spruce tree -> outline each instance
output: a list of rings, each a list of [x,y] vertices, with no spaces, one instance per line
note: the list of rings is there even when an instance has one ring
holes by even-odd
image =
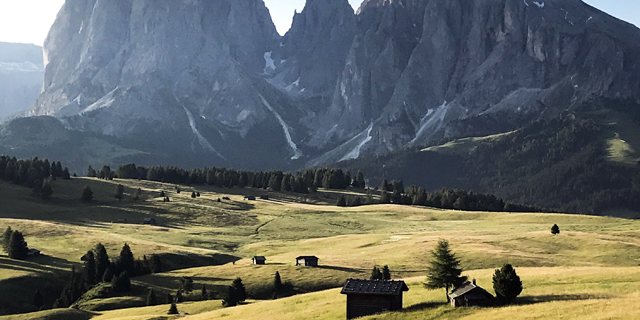
[[[231,307],[236,306],[238,302],[237,300],[237,296],[235,290],[233,286],[229,286],[227,287],[227,291],[225,294],[223,298],[222,305],[225,307]]]
[[[125,271],[130,275],[134,275],[135,273],[135,262],[133,254],[130,248],[126,242],[121,250],[118,261],[119,266],[120,270]]]
[[[203,300],[207,300],[208,298],[208,294],[205,284],[203,284],[201,290],[201,297]]]
[[[90,187],[91,186],[86,185],[83,189],[82,194],[82,200],[86,202],[89,202],[93,200],[93,193]]]
[[[390,204],[391,202],[391,198],[389,195],[388,191],[384,190],[382,190],[380,199],[380,203],[383,204]]]
[[[89,250],[86,254],[83,258],[84,258],[84,265],[83,276],[84,280],[87,285],[91,286],[97,283],[96,268],[95,256],[93,251]]]
[[[341,195],[337,203],[337,206],[344,207],[346,207],[346,200],[344,196],[345,195]]]
[[[371,273],[370,280],[383,280],[383,276],[381,271],[380,270],[377,266],[374,266]]]
[[[87,170],[87,177],[97,177],[97,172],[91,167],[93,166],[89,166]]]
[[[560,230],[557,224],[554,224],[551,229],[551,233],[555,235],[560,233]]]
[[[196,198],[197,196],[195,192],[192,192],[191,197],[192,198]]]
[[[467,280],[467,276],[461,276],[462,270],[460,267],[460,261],[455,254],[450,251],[448,240],[440,239],[435,249],[431,252],[432,258],[427,273],[427,283],[424,285],[429,289],[433,290],[445,287],[447,296],[447,301],[449,301],[449,289],[457,287],[463,284]]]
[[[111,283],[112,287],[114,291],[123,293],[124,292],[129,292],[131,289],[131,284],[129,275],[127,271],[124,271],[120,273],[120,274],[113,277]]]
[[[280,293],[280,291],[282,290],[283,284],[282,286],[282,281],[280,275],[278,271],[276,271],[273,283],[274,293]]]
[[[156,295],[154,290],[150,288],[146,299],[146,305],[149,306],[154,306],[158,304],[157,301]]]
[[[245,301],[247,297],[246,290],[242,282],[242,279],[238,277],[233,281],[232,285],[234,289],[236,297],[236,302],[240,303]]]
[[[382,275],[384,280],[391,280],[391,276],[389,268],[387,265],[384,265],[382,271]]]
[[[510,264],[506,264],[500,269],[496,269],[493,278],[493,287],[498,299],[505,303],[509,303],[515,299],[523,290],[522,283],[514,268]]]
[[[27,258],[28,249],[27,244],[25,241],[22,233],[18,231],[14,231],[11,236],[9,243],[9,249],[8,254],[9,258],[21,260]]]
[[[101,280],[107,282],[111,282],[112,273],[105,279],[107,269],[110,269],[110,261],[105,247],[99,242],[94,250],[94,254],[96,267],[96,278],[97,276],[96,282]],[[112,272],[112,270],[109,271]]]
[[[40,194],[42,199],[45,200],[49,200],[51,197],[53,193],[52,183],[50,179],[48,179],[43,182],[42,187],[40,190]]]
[[[33,303],[34,306],[38,309],[39,309],[43,306],[44,302],[43,303],[44,299],[43,296],[39,290],[36,290],[34,294]]]
[[[116,184],[115,198],[121,200],[123,199],[124,193],[125,190],[123,185],[122,184],[118,184],[117,186]]]
[[[177,307],[175,303],[176,302],[171,302],[171,304],[170,308],[168,312],[168,314],[172,315],[179,314]]]
[[[13,231],[9,225],[6,230],[4,232],[2,238],[2,245],[4,250],[8,255],[10,245],[10,241]]]

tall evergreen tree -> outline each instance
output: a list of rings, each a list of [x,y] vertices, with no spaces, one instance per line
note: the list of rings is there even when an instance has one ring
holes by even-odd
[[[560,230],[557,224],[554,224],[551,229],[551,233],[555,235],[560,233]]]
[[[281,277],[278,271],[276,271],[274,278],[273,284],[274,292],[276,293],[280,293],[282,289],[283,285],[282,282]]]
[[[205,283],[204,285],[203,283],[201,290],[201,297],[203,300],[207,300],[208,298],[208,293],[206,287]]]
[[[148,294],[146,300],[146,305],[149,306],[154,306],[158,304],[157,299],[155,292],[152,288],[149,288]]]
[[[135,273],[135,260],[132,252],[130,248],[126,242],[121,250],[118,261],[118,263],[120,270],[125,271],[130,275],[134,275]]]
[[[44,302],[44,298],[40,291],[38,290],[36,290],[34,294],[33,303],[34,306],[38,309],[39,309],[43,306]]]
[[[373,280],[383,280],[383,276],[381,271],[380,270],[377,266],[374,266],[371,273],[370,279]]]
[[[42,187],[40,190],[40,194],[42,199],[45,200],[49,200],[51,197],[53,193],[52,183],[50,179],[48,179],[43,182]]]
[[[102,280],[104,281],[104,277],[105,273],[110,267],[110,261],[106,249],[102,243],[98,243],[94,249],[94,253],[96,268],[96,277],[98,277],[95,282]],[[111,281],[111,277],[110,275],[106,281]]]
[[[233,281],[232,286],[234,289],[236,297],[236,302],[240,303],[245,301],[247,297],[246,290],[241,278],[238,277]]]
[[[22,233],[18,231],[14,231],[11,236],[9,243],[9,249],[8,254],[9,258],[21,260],[26,258],[28,251],[27,242],[25,241]]]
[[[346,200],[344,196],[345,195],[341,195],[338,201],[337,202],[337,206],[344,207],[346,206]]]
[[[117,184],[116,187],[115,194],[115,198],[121,200],[123,199],[124,195],[125,188],[124,187],[122,184]]]
[[[170,308],[168,312],[168,314],[172,315],[179,314],[177,307],[175,303],[176,302],[171,302],[171,304]]]
[[[496,269],[493,278],[493,287],[498,299],[506,303],[509,303],[515,299],[523,290],[522,283],[514,268],[510,264],[506,264],[500,269]]]
[[[87,170],[87,177],[97,177],[97,173],[95,169],[91,168],[93,167],[89,165],[88,169]]]
[[[463,284],[467,280],[467,276],[461,276],[462,270],[460,267],[460,261],[455,254],[450,251],[448,240],[440,239],[435,249],[431,252],[432,258],[427,273],[427,283],[425,284],[427,288],[433,290],[441,288],[446,288],[447,299],[449,302],[449,289],[457,287]]]
[[[6,230],[4,232],[2,236],[2,245],[4,250],[8,255],[10,245],[10,241],[13,231],[9,225]]]
[[[391,202],[391,198],[388,192],[389,191],[383,190],[381,191],[380,202],[382,204],[390,204]]]
[[[384,280],[391,280],[391,276],[389,268],[386,264],[382,269],[382,275]]]
[[[84,266],[83,275],[84,280],[87,285],[91,286],[97,283],[98,279],[96,275],[96,265],[94,252],[90,250],[86,254],[83,258],[84,262]]]
[[[222,301],[222,305],[225,307],[231,307],[236,306],[238,302],[235,290],[233,286],[228,286],[227,289],[226,293],[225,293]]]
[[[82,194],[82,200],[86,202],[89,202],[93,200],[93,192],[90,187],[91,186],[86,185],[83,189]]]

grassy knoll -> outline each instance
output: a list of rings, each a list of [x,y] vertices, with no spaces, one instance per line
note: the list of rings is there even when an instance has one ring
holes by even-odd
[[[108,311],[102,310],[143,306],[147,286],[156,289],[161,302],[168,291],[175,294],[180,277],[187,276],[193,278],[195,291],[187,300],[196,300],[202,285],[218,293],[236,277],[241,277],[250,295],[259,299],[270,298],[270,285],[276,270],[293,285],[292,293],[306,293],[274,301],[252,301],[249,305],[220,310],[220,301],[189,302],[182,305],[195,319],[226,315],[231,319],[252,318],[248,315],[262,314],[264,318],[287,319],[317,311],[320,319],[344,318],[344,298],[334,290],[314,292],[341,286],[348,277],[367,278],[373,265],[389,265],[393,278],[423,277],[430,257],[429,252],[440,238],[447,238],[462,261],[462,266],[486,288],[491,289],[490,275],[504,263],[514,264],[526,285],[520,306],[491,309],[451,309],[442,305],[445,293],[425,291],[415,279],[405,300],[408,312],[379,316],[391,319],[456,319],[476,315],[497,319],[510,312],[532,315],[533,319],[546,317],[544,308],[580,315],[581,309],[596,311],[615,318],[616,306],[636,298],[640,259],[640,221],[604,217],[554,214],[465,212],[406,206],[382,205],[342,208],[333,205],[340,192],[322,191],[306,196],[249,189],[225,189],[181,186],[180,194],[173,185],[135,180],[106,181],[80,178],[54,182],[54,197],[49,203],[30,196],[30,190],[0,182],[0,231],[8,226],[23,232],[30,247],[41,249],[45,256],[20,262],[0,256],[0,305],[5,312],[34,311],[30,303],[34,291],[50,280],[54,292],[72,265],[80,266],[80,257],[99,242],[104,243],[111,257],[117,256],[123,244],[128,242],[135,256],[161,254],[167,272],[135,278],[132,283],[140,290],[126,296],[105,296],[83,302],[81,308],[100,313],[100,319],[147,319],[164,315],[168,306]],[[320,259],[320,268],[295,267],[294,258],[299,255],[317,255]],[[84,185],[92,187],[96,200],[88,205],[79,199]],[[125,185],[125,198],[120,202],[113,197],[117,182]],[[269,194],[271,200],[244,201],[244,194]],[[249,259],[254,255],[265,255],[267,266],[252,266]],[[158,226],[141,225],[143,218],[156,218]],[[550,235],[550,228],[554,223],[560,225],[560,235]],[[142,198],[136,202],[132,196],[137,188],[142,189]],[[171,201],[163,203],[159,191],[164,191]],[[200,192],[201,197],[194,199],[190,197],[192,191]],[[12,296],[16,291],[20,297],[16,303]],[[128,223],[110,223],[125,218]],[[615,279],[616,274],[623,276],[623,282]]]
[[[432,291],[426,290],[419,279],[409,280],[409,291],[405,293],[404,303],[406,310],[398,312],[362,318],[366,319],[541,319],[549,318],[572,319],[631,319],[640,315],[640,310],[629,310],[630,304],[636,303],[640,297],[640,268],[635,267],[621,268],[581,267],[556,267],[552,268],[517,268],[524,284],[524,291],[514,306],[497,308],[453,308],[447,305],[444,290]],[[313,314],[315,319],[341,319],[345,317],[345,296],[339,294],[339,289],[330,290],[231,308],[222,309],[194,316],[189,319],[211,319],[221,317],[231,320],[236,319],[248,319],[257,314],[271,319],[297,319],[302,314]],[[493,269],[468,271],[469,276],[477,279],[479,285],[492,292],[491,277]]]

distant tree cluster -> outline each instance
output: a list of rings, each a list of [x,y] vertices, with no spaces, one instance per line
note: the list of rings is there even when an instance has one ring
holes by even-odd
[[[11,227],[7,227],[2,236],[2,244],[4,251],[8,254],[9,258],[13,259],[22,260],[26,258],[29,250],[26,242],[22,233],[16,230],[12,230]]]
[[[68,168],[63,168],[61,163],[55,161],[50,163],[48,159],[41,160],[36,158],[25,160],[19,160],[14,157],[0,156],[0,180],[11,182],[15,184],[31,188],[33,189],[33,195],[42,197],[44,200],[48,200],[53,194],[53,181],[59,178],[67,180],[71,178]]]
[[[103,170],[103,175],[125,179],[134,179],[154,181],[177,184],[196,185],[206,185],[231,188],[236,187],[248,187],[300,193],[306,193],[314,191],[318,188],[337,189],[345,189],[351,186],[355,188],[365,188],[366,184],[363,174],[359,171],[353,179],[350,172],[339,169],[329,168],[308,169],[295,174],[279,171],[258,172],[218,168],[209,168],[185,170],[174,166],[164,167],[160,166],[150,167],[137,166],[133,164],[126,164],[118,167],[114,173],[106,166],[98,174],[89,166],[88,175],[100,177]]]
[[[111,166],[104,165],[100,171],[97,171],[90,166],[88,167],[87,172],[87,177],[96,177],[100,179],[111,180],[113,180],[116,176],[116,172],[112,171],[110,167]]]
[[[130,291],[131,287],[130,277],[143,275],[162,271],[162,263],[158,255],[152,255],[148,260],[146,256],[141,259],[135,259],[128,244],[124,245],[118,257],[111,261],[103,244],[99,243],[94,249],[87,252],[82,258],[84,265],[82,273],[76,273],[74,266],[72,273],[60,296],[54,303],[54,308],[65,308],[70,306],[83,295],[87,291],[93,286],[102,282],[110,283],[112,288],[116,292],[126,292]]]
[[[378,266],[374,266],[370,278],[372,280],[391,280],[391,276],[389,268],[386,264],[382,269],[378,268]]]

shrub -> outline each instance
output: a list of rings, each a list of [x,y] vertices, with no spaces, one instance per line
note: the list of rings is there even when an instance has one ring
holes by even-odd
[[[515,299],[523,290],[522,283],[514,268],[510,264],[506,264],[500,269],[496,269],[493,278],[493,286],[497,296],[499,300],[505,303],[509,303]]]
[[[555,235],[560,233],[560,230],[557,224],[554,224],[551,229],[551,233]]]

